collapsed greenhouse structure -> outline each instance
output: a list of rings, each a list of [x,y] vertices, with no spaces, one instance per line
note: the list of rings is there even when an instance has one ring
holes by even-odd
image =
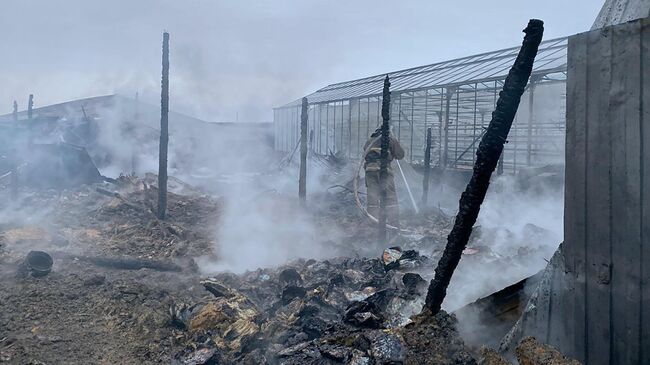
[[[394,136],[398,138],[406,151],[406,161],[419,165],[424,159],[427,127],[432,129],[432,164],[438,168],[469,169],[473,166],[477,146],[489,122],[507,73],[517,54],[519,46],[438,63],[387,73],[391,81],[391,120]],[[515,173],[522,169],[564,163],[565,112],[567,57],[567,37],[545,41],[541,44],[530,81],[523,97],[499,166],[499,172]],[[307,96],[309,103],[310,150],[317,154],[336,154],[357,160],[362,154],[363,145],[372,131],[380,124],[381,92],[385,74],[329,85]],[[300,99],[274,109],[275,150],[289,152],[297,146],[300,136]]]

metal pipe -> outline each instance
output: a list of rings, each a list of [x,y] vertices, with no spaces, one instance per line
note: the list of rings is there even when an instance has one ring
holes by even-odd
[[[448,88],[446,91],[445,117],[444,128],[443,127],[444,133],[444,144],[442,164],[441,168],[445,169],[447,167],[448,155],[448,138],[449,116],[451,95],[454,91],[453,88]]]
[[[428,199],[429,183],[430,175],[431,145],[431,141],[432,137],[431,132],[431,127],[427,128],[426,142],[426,146],[424,160],[424,169],[423,188],[423,192],[421,205],[425,207],[428,203]]]

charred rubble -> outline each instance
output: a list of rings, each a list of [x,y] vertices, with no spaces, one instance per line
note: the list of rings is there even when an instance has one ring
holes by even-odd
[[[454,327],[455,318],[443,312],[427,322],[429,332],[408,318],[421,308],[426,283],[420,275],[409,271],[428,263],[430,259],[413,251],[405,251],[398,259],[388,251],[382,258],[366,259],[338,258],[323,261],[300,260],[272,269],[261,269],[241,275],[221,274],[200,282],[212,296],[208,302],[175,304],[170,310],[176,325],[187,335],[188,347],[174,358],[180,364],[189,364],[202,355],[214,359],[214,363],[287,364],[315,364],[338,363],[360,364],[419,363],[417,351],[426,352],[426,356],[436,360],[430,364],[475,363],[465,348]]]
[[[0,301],[14,309],[1,314],[0,355],[9,361],[25,362],[49,357],[53,348],[93,361],[154,363],[171,361],[176,364],[442,364],[475,363],[483,358],[480,351],[462,341],[456,316],[443,311],[435,316],[418,315],[425,300],[427,280],[439,255],[452,217],[433,209],[423,218],[404,225],[414,232],[390,248],[374,247],[363,229],[374,230],[353,207],[351,192],[340,188],[312,198],[311,205],[321,209],[304,212],[316,216],[322,225],[342,228],[342,242],[332,242],[333,252],[351,242],[367,248],[344,251],[347,255],[324,260],[300,259],[285,264],[269,262],[270,266],[241,274],[223,273],[207,277],[198,271],[193,259],[211,251],[215,241],[213,225],[219,224],[224,202],[170,176],[167,215],[165,222],[156,217],[157,177],[149,174],[141,178],[124,175],[112,182],[97,183],[67,190],[21,188],[18,213],[37,217],[36,212],[46,212],[47,219],[21,220],[18,216],[1,227],[0,258],[2,275]],[[28,250],[48,251],[54,261],[53,271],[43,278],[17,274]],[[501,260],[504,264],[510,260],[491,253],[487,246],[497,232],[479,228],[466,254],[466,261],[477,264],[484,260]],[[96,349],[81,355],[82,348],[94,348],[95,344],[121,355],[108,355]],[[61,318],[80,316],[80,321],[64,325]],[[545,239],[543,230],[531,226],[531,230]],[[87,318],[94,318],[91,333],[87,330]],[[80,345],[70,341],[68,333],[80,339]],[[280,194],[268,199],[289,199]]]

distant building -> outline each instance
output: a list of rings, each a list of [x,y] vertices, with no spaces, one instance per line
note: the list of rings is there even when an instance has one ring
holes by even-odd
[[[0,116],[0,127],[23,136],[28,134],[33,143],[55,143],[62,142],[86,148],[97,166],[105,174],[111,176],[121,173],[157,171],[160,116],[160,107],[144,103],[118,95],[107,95],[76,100],[33,109],[33,119],[28,119],[26,110],[18,113],[18,122],[14,121],[13,113]],[[272,123],[212,123],[171,111],[169,115],[170,145],[169,159],[170,173],[186,174],[196,170],[215,172],[256,169],[267,166],[263,159],[273,154]]]

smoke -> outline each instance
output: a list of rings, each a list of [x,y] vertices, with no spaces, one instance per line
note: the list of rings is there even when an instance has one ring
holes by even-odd
[[[561,1],[553,0],[537,4],[511,0],[503,1],[498,7],[482,2],[473,3],[472,12],[479,15],[469,26],[457,27],[457,20],[468,15],[467,2],[437,3],[421,0],[402,6],[368,0],[340,3],[334,6],[328,1],[309,1],[283,0],[251,3],[198,0],[190,3],[167,0],[92,2],[80,0],[69,0],[55,4],[40,0],[5,0],[0,21],[10,35],[0,45],[0,53],[4,55],[0,62],[0,102],[8,113],[15,98],[24,109],[28,93],[35,93],[36,107],[88,96],[117,93],[133,96],[138,90],[144,101],[154,104],[159,100],[161,34],[164,29],[171,33],[170,109],[211,121],[270,121],[273,107],[296,99],[327,84],[502,48],[521,43],[520,31],[530,17],[545,19],[548,39],[588,30],[601,7],[592,0]],[[498,22],[493,19],[508,19],[512,21]],[[420,46],[434,43],[435,47]]]
[[[502,177],[492,184],[482,208],[469,246],[471,250],[467,250],[453,276],[444,305],[445,310],[451,311],[517,282],[538,272],[544,268],[563,238],[563,196],[561,187],[546,186],[540,191],[523,191],[518,188],[514,177]]]
[[[521,183],[522,177],[503,176],[493,181],[482,208],[466,255],[464,255],[452,279],[443,307],[446,311],[454,311],[476,300],[490,295],[531,276],[544,269],[563,239],[563,184],[557,182],[561,177],[550,182],[539,176],[533,177],[537,185],[523,189]],[[497,326],[498,322],[484,323],[478,313],[464,309],[459,317],[459,330],[465,339],[471,343],[496,345],[508,329],[507,323]],[[525,291],[533,289],[526,286]],[[479,250],[475,254],[471,249]],[[497,312],[500,308],[491,308]]]
[[[214,254],[200,258],[198,264],[204,273],[227,271],[238,273],[259,268],[279,266],[293,259],[322,259],[340,255],[332,246],[332,242],[339,240],[342,236],[336,227],[332,226],[323,227],[312,212],[322,210],[309,200],[310,210],[300,207],[297,197],[298,174],[295,168],[290,167],[273,174],[248,173],[220,176],[228,179],[218,188],[219,195],[223,196],[224,207],[218,223]],[[324,191],[326,185],[321,178],[326,171],[310,163],[308,173],[309,199],[311,194]],[[242,153],[241,158],[245,159],[246,153]]]

